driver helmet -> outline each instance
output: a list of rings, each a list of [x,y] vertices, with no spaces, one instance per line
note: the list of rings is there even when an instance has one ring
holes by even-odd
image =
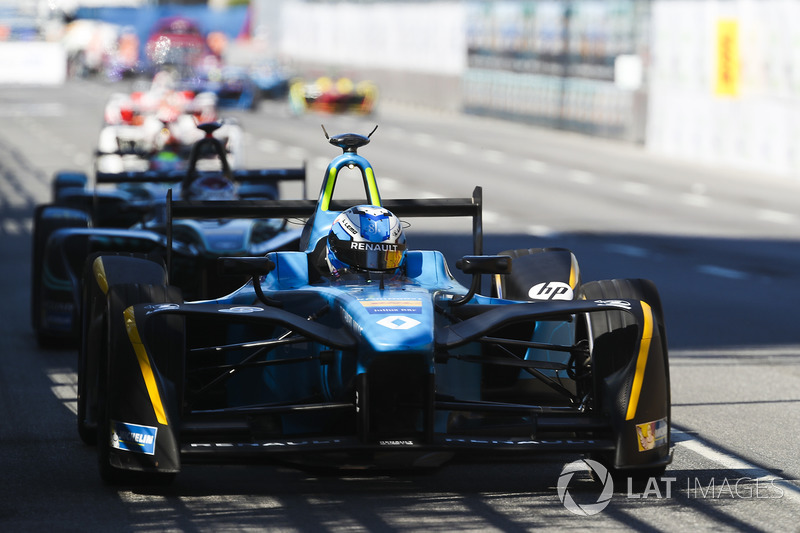
[[[223,176],[214,175],[201,177],[193,181],[189,189],[189,198],[193,200],[232,200],[236,199],[236,190],[234,184],[228,179]]]
[[[400,220],[392,213],[385,208],[368,205],[359,205],[346,210],[337,216],[327,237],[327,251],[326,260],[332,273],[350,269],[361,271],[393,271],[402,265],[406,252],[406,240],[403,233]]]

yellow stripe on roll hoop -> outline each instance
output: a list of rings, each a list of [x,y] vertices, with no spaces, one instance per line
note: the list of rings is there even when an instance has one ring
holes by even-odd
[[[370,197],[370,201],[372,205],[380,207],[381,205],[381,201],[373,171],[371,167],[367,167],[365,170],[369,192]]]
[[[167,420],[154,375],[149,359],[138,332],[133,311],[133,307],[128,307],[124,312],[125,326],[131,343],[135,352],[156,417],[159,423],[163,425],[167,425]]]
[[[653,330],[653,315],[651,307],[646,303],[642,301],[641,304],[643,312],[644,321],[642,334],[634,379],[632,385],[626,420],[632,420],[635,416],[642,387],[644,374],[647,362]]]
[[[330,167],[329,174],[325,186],[323,193],[321,204],[321,210],[328,211],[329,209],[333,191],[336,177],[338,171],[336,167]]]

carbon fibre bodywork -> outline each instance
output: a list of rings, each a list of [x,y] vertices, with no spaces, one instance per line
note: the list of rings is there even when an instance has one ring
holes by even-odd
[[[669,371],[665,327],[655,285],[645,280],[611,280],[582,283],[575,256],[566,249],[522,249],[483,256],[481,188],[470,197],[428,200],[383,200],[370,164],[356,152],[369,138],[347,133],[329,140],[344,150],[327,168],[318,201],[266,201],[253,204],[169,202],[172,217],[264,216],[308,218],[299,251],[273,251],[260,258],[224,258],[220,264],[226,272],[251,274],[252,280],[224,297],[190,302],[158,283],[156,274],[135,284],[107,282],[127,269],[128,258],[96,256],[85,285],[93,288],[92,304],[84,305],[85,338],[79,368],[79,427],[85,440],[96,431],[101,474],[108,482],[126,481],[132,474],[154,480],[175,475],[183,462],[283,460],[332,466],[430,467],[467,454],[487,460],[510,456],[520,459],[546,452],[587,454],[607,464],[610,469],[638,476],[662,471],[671,460]],[[474,253],[455,264],[474,279],[469,288],[454,279],[441,252],[433,250],[408,251],[403,269],[389,274],[355,274],[332,277],[320,267],[319,252],[332,220],[342,209],[365,202],[386,207],[402,219],[417,216],[460,216],[472,218]],[[335,201],[332,196],[340,168],[358,167],[364,181],[366,200]],[[487,273],[493,276],[492,296],[480,295],[478,279]]]

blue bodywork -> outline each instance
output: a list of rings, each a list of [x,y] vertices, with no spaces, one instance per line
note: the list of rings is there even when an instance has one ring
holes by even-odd
[[[253,279],[231,293],[216,299],[184,301],[165,296],[170,292],[107,288],[110,303],[125,293],[128,299],[109,309],[124,309],[125,332],[112,337],[107,363],[85,364],[109,369],[98,385],[111,391],[97,424],[101,434],[112,429],[108,461],[114,472],[140,471],[155,475],[177,473],[181,463],[278,458],[314,464],[380,466],[437,466],[457,454],[518,457],[545,452],[602,454],[613,468],[662,468],[669,463],[669,388],[666,350],[660,304],[624,296],[522,300],[477,294],[480,275],[511,276],[511,256],[483,256],[480,188],[469,198],[425,200],[382,200],[371,164],[356,152],[370,138],[348,133],[328,139],[344,151],[327,166],[318,200],[262,202],[255,208],[238,203],[199,205],[178,201],[167,206],[173,216],[210,219],[226,213],[308,218],[297,250],[274,251],[260,257],[220,259],[225,272],[248,272]],[[333,220],[344,208],[365,203],[385,207],[401,218],[416,216],[470,216],[473,222],[474,256],[466,256],[455,265],[474,278],[470,288],[456,282],[439,250],[410,250],[398,271],[332,274],[319,259]],[[547,282],[579,290],[573,257],[568,251],[543,249],[529,259],[545,269],[525,273],[525,288]],[[335,201],[334,191],[341,169],[359,169],[367,199]],[[155,435],[153,454],[116,446],[115,428],[141,428],[141,439]],[[623,327],[612,328],[613,340],[592,339],[589,315],[624,317]],[[101,255],[95,268],[105,281],[115,278],[113,267]],[[655,435],[652,448],[642,448],[636,432]],[[120,321],[120,317],[106,310],[106,321]]]

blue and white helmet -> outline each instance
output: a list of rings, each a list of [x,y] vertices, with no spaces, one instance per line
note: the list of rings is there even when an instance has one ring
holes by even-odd
[[[232,200],[236,199],[236,187],[233,182],[221,175],[211,175],[197,178],[192,183],[189,190],[189,198],[192,200]]]
[[[327,260],[332,272],[347,269],[370,271],[391,271],[402,265],[406,251],[406,240],[403,233],[400,220],[392,213],[385,208],[368,205],[359,205],[343,211],[334,221],[327,238]]]

